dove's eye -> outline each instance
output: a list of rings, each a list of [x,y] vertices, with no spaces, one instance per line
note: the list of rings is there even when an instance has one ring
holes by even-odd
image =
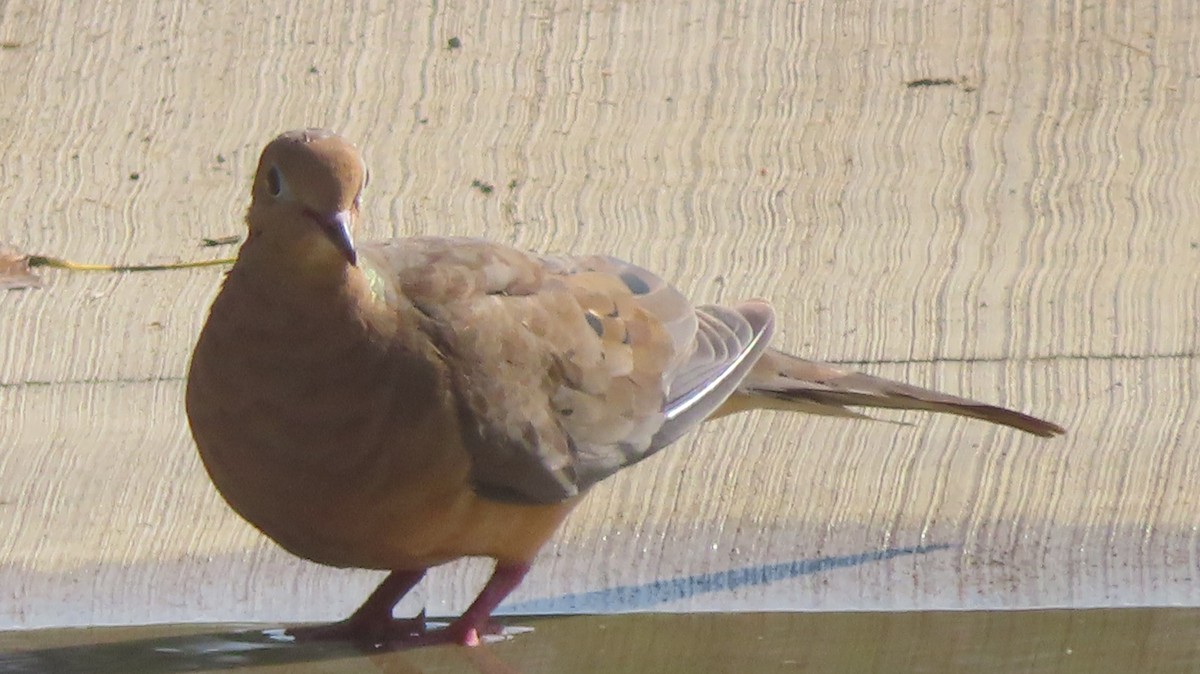
[[[282,181],[280,173],[277,167],[272,166],[268,171],[266,177],[267,188],[270,196],[277,197],[280,195],[282,188]]]

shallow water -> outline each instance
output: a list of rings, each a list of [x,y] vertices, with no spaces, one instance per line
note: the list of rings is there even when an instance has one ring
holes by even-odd
[[[149,674],[238,670],[252,672],[481,672],[485,673],[584,672],[860,672],[1200,672],[1200,609],[1114,609],[978,612],[671,614],[633,614],[612,616],[509,617],[503,621],[510,629],[506,639],[474,649],[442,647],[387,653],[364,653],[342,644],[296,644],[277,637],[272,627],[257,625],[184,625],[42,630],[0,633],[0,672],[144,672]]]

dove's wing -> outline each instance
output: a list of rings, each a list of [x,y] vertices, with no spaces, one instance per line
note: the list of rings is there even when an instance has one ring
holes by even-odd
[[[749,302],[736,308],[693,307],[680,293],[646,270],[609,257],[539,257],[497,244],[471,239],[420,237],[360,247],[361,258],[382,300],[396,302],[400,293],[429,319],[424,328],[445,358],[458,404],[463,442],[471,457],[473,482],[480,493],[499,499],[551,504],[577,494],[598,481],[664,447],[709,416],[732,393],[764,349],[773,328],[773,311],[764,302]]]

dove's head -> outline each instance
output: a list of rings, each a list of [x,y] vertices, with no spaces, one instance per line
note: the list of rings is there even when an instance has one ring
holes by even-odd
[[[329,131],[318,129],[306,129],[283,133],[267,145],[262,152],[252,190],[252,201],[247,217],[251,237],[303,263],[303,267],[313,273],[343,271],[347,265],[355,265],[357,257],[352,237],[353,226],[359,215],[359,199],[367,178],[367,171],[360,153],[349,141]]]

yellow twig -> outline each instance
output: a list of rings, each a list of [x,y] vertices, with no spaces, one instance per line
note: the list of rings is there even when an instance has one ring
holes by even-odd
[[[119,265],[80,263],[49,256],[32,255],[27,258],[29,267],[47,267],[73,271],[99,271],[122,272],[154,271],[193,268],[226,265],[234,263],[235,258],[223,258],[211,260],[158,264],[136,265]]]

